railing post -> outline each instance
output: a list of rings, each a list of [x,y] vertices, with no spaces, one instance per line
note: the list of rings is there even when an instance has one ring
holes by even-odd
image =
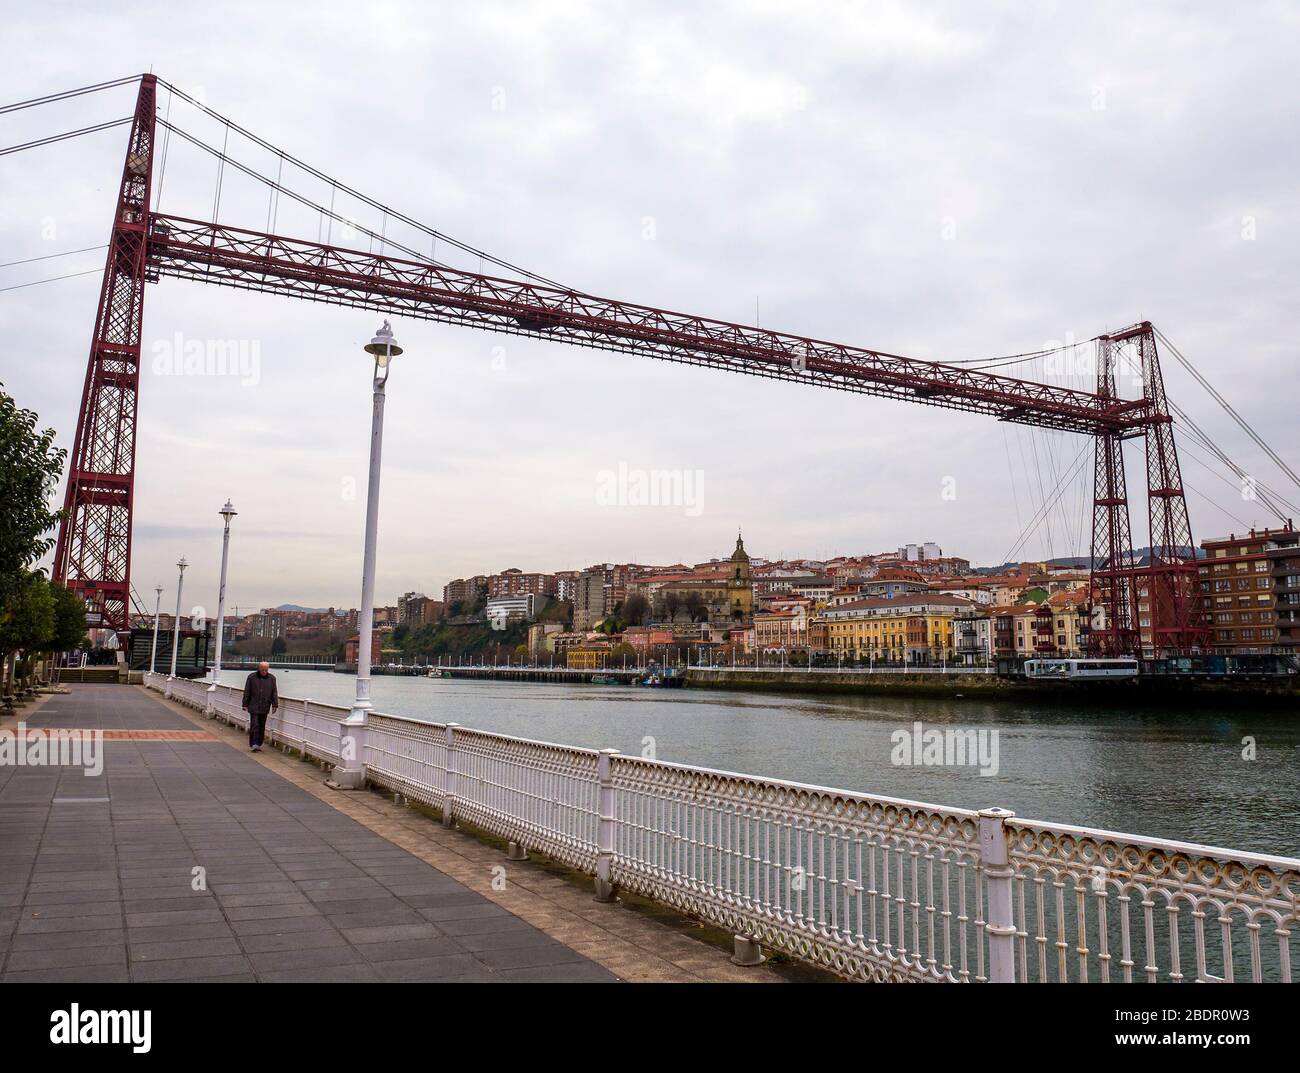
[[[616,900],[612,874],[615,833],[615,792],[611,772],[611,758],[618,754],[618,750],[606,749],[599,752],[597,773],[598,779],[598,835],[597,839],[598,853],[596,865],[595,900],[608,903]]]
[[[363,789],[366,784],[365,750],[366,746],[367,710],[352,709],[346,718],[339,721],[339,762],[327,782],[332,788],[351,790]]]
[[[453,827],[455,820],[455,792],[457,784],[457,775],[456,754],[454,746],[454,731],[460,725],[453,722],[445,725],[445,777],[444,800],[442,810],[442,824],[446,827]]]
[[[986,922],[985,929],[988,935],[989,981],[995,983],[1015,983],[1015,945],[1016,929],[1013,918],[1012,883],[1014,872],[1009,859],[1005,821],[1014,817],[1016,813],[995,807],[979,810],[979,837],[984,884]]]

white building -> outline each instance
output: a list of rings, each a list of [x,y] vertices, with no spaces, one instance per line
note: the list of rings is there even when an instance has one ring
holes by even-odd
[[[930,561],[942,558],[942,549],[935,542],[927,542],[920,544],[909,544],[898,548],[898,558],[908,561]]]
[[[495,630],[504,630],[511,622],[532,621],[545,602],[546,597],[540,597],[533,592],[520,595],[489,598],[487,602],[485,612],[489,625]]]

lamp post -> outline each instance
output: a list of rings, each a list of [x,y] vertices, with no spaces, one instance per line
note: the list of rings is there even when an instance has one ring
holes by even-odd
[[[404,351],[396,342],[389,322],[386,319],[364,351],[374,358],[372,421],[362,585],[362,605],[359,618],[357,670],[354,702],[348,716],[342,721],[343,735],[340,764],[334,769],[332,783],[343,789],[361,788],[364,783],[364,736],[371,704],[370,697],[371,650],[373,623],[377,527],[385,390],[391,359]]]
[[[179,571],[176,604],[172,633],[172,652],[169,679],[174,679],[176,675],[179,644],[179,632],[182,598],[184,569],[189,565],[183,555],[176,564]]]
[[[223,542],[220,573],[215,657],[208,692],[215,692],[219,681],[223,643],[227,564],[230,533],[230,521],[237,514],[228,498],[218,514],[224,519]]]
[[[164,588],[160,585],[156,587],[156,604],[152,643],[151,649],[150,668],[151,673],[156,673],[156,656],[159,631],[160,609],[161,596]]]

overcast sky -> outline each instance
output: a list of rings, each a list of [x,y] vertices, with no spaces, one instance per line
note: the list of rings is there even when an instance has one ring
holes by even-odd
[[[1221,6],[894,4],[628,4],[322,5],[309,16],[265,4],[210,5],[184,16],[172,5],[21,5],[5,0],[5,103],[150,69],[276,145],[415,218],[535,271],[597,294],[943,361],[1016,353],[1149,319],[1158,324],[1294,466],[1297,294],[1297,7],[1261,3],[1227,16]],[[928,540],[979,564],[1000,562],[1081,443],[945,411],[398,318],[399,357],[389,383],[378,572],[379,602],[473,572],[576,568],[596,561],[691,562],[729,553],[739,526],[753,555],[831,557]],[[235,501],[229,600],[243,611],[280,603],[358,605],[371,376],[362,351],[380,315],[166,279],[146,292],[132,582],[150,605],[155,583],[173,591],[176,556],[188,556],[187,603],[215,602],[222,501]],[[105,243],[126,139],[120,129],[0,158],[0,263]],[[0,292],[0,381],[71,447],[99,280],[96,274]],[[134,86],[0,117],[3,146],[131,113]],[[1265,509],[1184,456],[1196,539],[1270,520]],[[161,209],[207,220],[214,210],[215,162],[172,143]],[[1169,393],[1245,467],[1275,485],[1281,478],[1170,359]],[[620,467],[688,473],[691,502],[659,507],[608,504],[601,480]],[[1086,487],[1080,481],[1019,556],[1086,553]],[[178,345],[233,345],[256,367],[253,376],[167,375]],[[227,176],[218,212],[221,222],[263,230],[269,208],[265,190]],[[0,268],[0,288],[103,266],[98,251]],[[1146,541],[1142,468],[1130,457],[1135,539]],[[285,208],[276,229],[315,240],[319,220]],[[211,137],[194,114],[175,104],[172,117]]]

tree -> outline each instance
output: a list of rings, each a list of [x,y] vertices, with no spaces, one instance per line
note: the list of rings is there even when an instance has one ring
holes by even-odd
[[[64,652],[89,646],[86,631],[86,604],[77,594],[60,584],[51,581],[50,588],[54,604],[54,630],[48,646],[52,651]]]
[[[691,590],[685,595],[684,606],[688,617],[688,621],[693,622],[707,621],[708,614],[705,602],[699,591]]]
[[[287,644],[284,638],[277,637],[273,639],[269,653],[273,656],[283,655],[287,650]]]
[[[664,607],[670,622],[675,622],[677,617],[678,612],[682,606],[682,598],[675,590],[669,590],[664,597]]]
[[[13,657],[20,650],[27,656],[46,649],[55,632],[55,611],[54,598],[47,580],[39,572],[23,571],[7,597],[5,608],[0,614],[0,661],[4,665],[6,682],[11,684],[14,678]]]
[[[7,601],[31,582],[24,571],[50,550],[54,542],[51,531],[60,519],[60,512],[50,510],[48,502],[62,471],[66,453],[54,446],[54,429],[36,431],[37,414],[19,408],[12,397],[0,390],[0,553],[0,617],[5,613]]]
[[[647,624],[650,616],[650,605],[647,599],[639,592],[628,596],[619,609],[620,616],[628,625],[643,626]]]

